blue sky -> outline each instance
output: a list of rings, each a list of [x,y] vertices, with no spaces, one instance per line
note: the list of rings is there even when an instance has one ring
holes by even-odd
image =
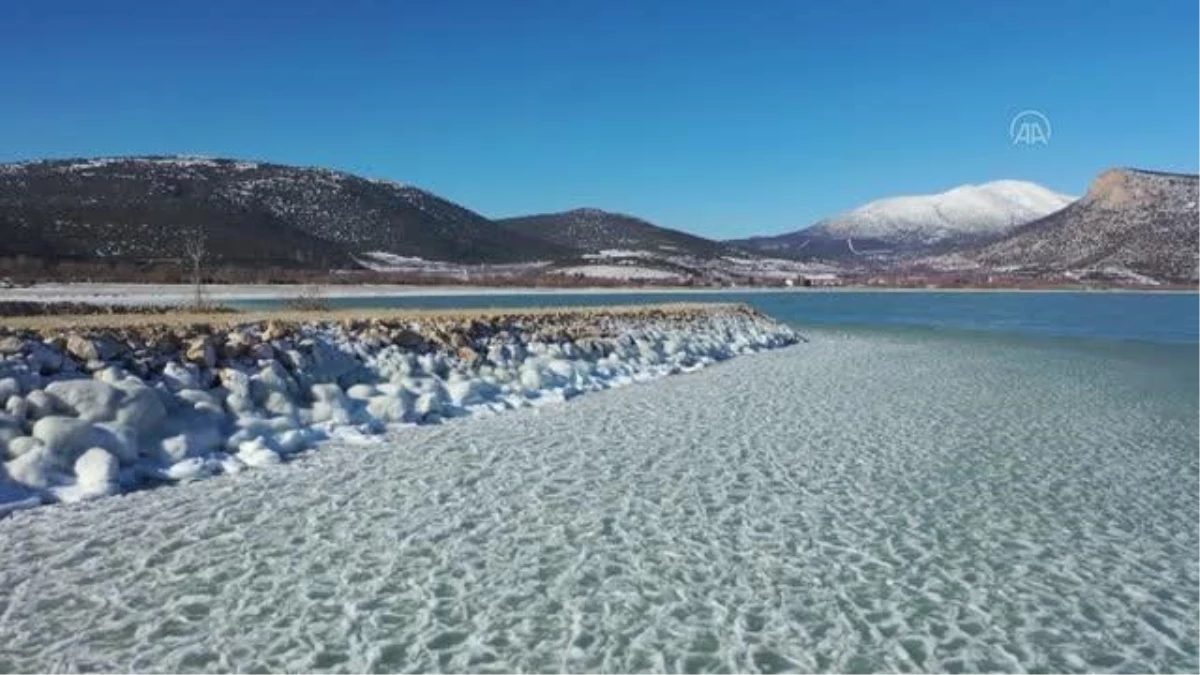
[[[1081,194],[1095,173],[1115,165],[1196,172],[1199,158],[1196,0],[1037,2],[1032,1],[766,0],[754,3],[534,0],[508,2],[262,1],[157,2],[48,0],[0,4],[0,162],[45,157],[179,153],[243,157],[335,168],[417,184],[492,217],[592,206],[637,214],[661,224],[720,238],[786,231],[877,197],[942,190],[958,184],[1004,178],[1033,180],[1056,190]],[[1010,118],[1023,109],[1038,109],[1052,121],[1052,136],[1045,146],[1013,146],[1008,135]]]

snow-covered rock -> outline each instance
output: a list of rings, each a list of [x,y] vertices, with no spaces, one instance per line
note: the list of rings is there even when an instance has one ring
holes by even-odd
[[[155,482],[191,480],[271,466],[328,438],[362,442],[392,425],[437,423],[451,418],[563,401],[583,393],[648,380],[745,353],[795,343],[793,331],[745,309],[683,310],[654,315],[523,318],[491,326],[481,322],[425,325],[426,339],[415,326],[315,323],[297,327],[239,328],[236,339],[220,333],[186,339],[155,339],[158,360],[134,369],[129,360],[136,350],[107,335],[73,334],[57,344],[75,343],[75,350],[28,338],[0,360],[0,452],[5,466],[0,478],[0,514],[46,501],[81,501]],[[60,349],[61,372],[42,374],[38,351]],[[249,354],[268,331],[275,341],[268,359],[254,360]]]
[[[22,395],[21,388],[19,383],[15,378],[9,377],[0,380],[0,406],[6,405],[10,397]]]
[[[74,471],[77,484],[86,489],[102,494],[113,489],[119,470],[119,465],[117,458],[102,448],[95,447],[85,451],[74,463]]]
[[[279,455],[262,437],[240,443],[237,458],[248,467],[259,468],[280,463],[281,459]]]
[[[69,466],[76,456],[91,445],[93,434],[93,426],[87,420],[64,416],[48,416],[37,421],[32,428],[31,435],[40,441],[56,462]]]
[[[111,385],[96,379],[81,379],[51,382],[44,390],[60,407],[68,410],[81,419],[94,422],[113,420],[117,416],[118,408],[123,398],[123,393]]]

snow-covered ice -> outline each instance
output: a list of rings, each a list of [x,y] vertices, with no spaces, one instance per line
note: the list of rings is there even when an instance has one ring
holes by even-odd
[[[402,431],[383,444],[340,443],[283,466],[85,503],[18,512],[0,524],[0,671],[707,671],[1194,672],[1198,666],[1197,369],[1185,374],[1156,347],[1075,348],[1001,338],[819,333],[803,345],[733,360],[719,367],[572,400],[567,404]]]

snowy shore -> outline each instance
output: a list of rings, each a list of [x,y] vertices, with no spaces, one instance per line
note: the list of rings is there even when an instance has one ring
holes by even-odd
[[[790,328],[741,305],[672,306],[586,310],[380,314],[359,318],[317,317],[297,319],[295,314],[231,315],[220,321],[180,323],[157,317],[80,319],[73,326],[61,316],[46,325],[13,323],[0,331],[0,447],[5,459],[0,480],[0,514],[53,501],[80,501],[154,485],[271,466],[322,441],[365,439],[390,427],[434,423],[459,416],[489,414],[565,400],[580,394],[694,370],[734,356],[797,343],[798,337]]]

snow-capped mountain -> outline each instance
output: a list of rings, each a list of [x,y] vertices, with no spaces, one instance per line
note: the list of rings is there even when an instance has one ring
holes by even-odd
[[[1002,235],[1022,225],[1064,208],[1073,201],[1074,197],[1057,193],[1029,181],[1000,180],[979,185],[963,185],[938,194],[891,197],[878,200],[821,221],[803,230],[773,237],[760,237],[737,242],[744,247],[777,254],[835,257],[876,252],[901,253],[919,252],[959,245]]]

